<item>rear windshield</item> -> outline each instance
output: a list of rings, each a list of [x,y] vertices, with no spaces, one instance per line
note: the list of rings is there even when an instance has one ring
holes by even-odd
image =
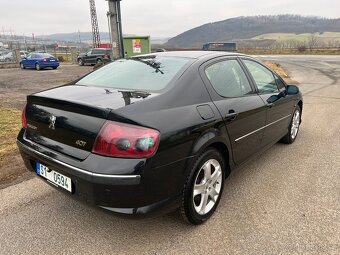
[[[156,91],[165,88],[169,83],[180,71],[184,67],[193,59],[174,57],[161,57],[149,56],[145,57],[118,60],[91,73],[77,82],[76,85],[82,85],[104,87],[131,90],[139,90]]]

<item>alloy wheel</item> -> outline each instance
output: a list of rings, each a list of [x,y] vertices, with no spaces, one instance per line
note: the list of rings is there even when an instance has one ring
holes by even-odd
[[[193,189],[193,205],[195,210],[198,214],[203,215],[207,214],[214,206],[219,197],[221,192],[222,182],[222,170],[221,166],[218,161],[214,159],[209,159],[211,160],[206,161],[198,172],[195,181]]]
[[[292,118],[291,134],[291,138],[294,139],[297,135],[299,129],[300,121],[300,113],[297,109],[294,113],[293,120]]]

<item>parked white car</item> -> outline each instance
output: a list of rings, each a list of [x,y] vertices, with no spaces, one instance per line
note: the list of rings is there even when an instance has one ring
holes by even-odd
[[[5,54],[1,55],[0,56],[0,62],[13,62],[15,59],[14,53],[11,51]]]

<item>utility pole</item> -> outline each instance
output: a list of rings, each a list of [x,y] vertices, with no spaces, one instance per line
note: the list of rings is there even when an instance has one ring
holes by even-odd
[[[123,36],[122,32],[121,17],[120,0],[105,0],[108,1],[109,10],[107,14],[109,21],[109,26],[111,37],[112,47],[113,57],[116,59],[125,57],[124,56]]]

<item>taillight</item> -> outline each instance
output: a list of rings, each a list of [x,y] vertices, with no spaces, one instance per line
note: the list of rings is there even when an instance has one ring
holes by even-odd
[[[48,60],[45,58],[41,60],[44,62],[46,62]]]
[[[22,128],[26,129],[27,127],[26,112],[26,105],[25,105],[22,111]]]
[[[104,57],[105,59],[109,59],[109,55],[107,54],[105,54]]]
[[[106,156],[116,157],[137,158],[145,158],[150,157],[154,155],[157,149],[159,143],[160,133],[156,130],[152,129],[128,124],[111,121],[106,121],[100,131],[97,137],[93,147],[92,152],[98,154]]]

